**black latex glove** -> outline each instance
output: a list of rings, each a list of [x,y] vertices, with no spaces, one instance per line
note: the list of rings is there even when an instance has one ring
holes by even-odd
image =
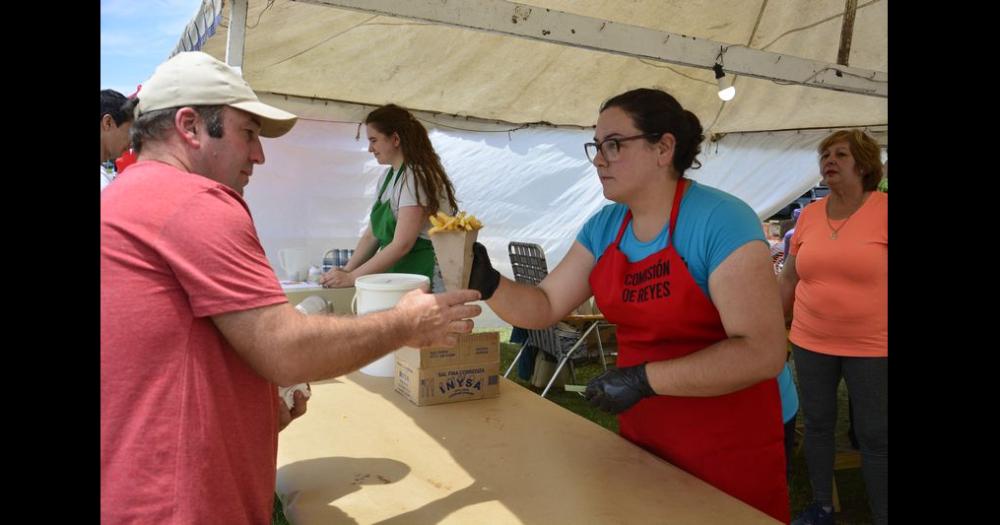
[[[593,406],[611,414],[618,414],[625,411],[643,398],[656,394],[649,385],[644,362],[644,364],[630,367],[611,369],[596,377],[589,382],[585,391],[584,396]]]
[[[480,291],[482,300],[487,300],[491,298],[499,284],[500,280],[500,273],[492,267],[486,248],[480,242],[475,242],[473,246],[473,260],[469,283],[469,288]]]

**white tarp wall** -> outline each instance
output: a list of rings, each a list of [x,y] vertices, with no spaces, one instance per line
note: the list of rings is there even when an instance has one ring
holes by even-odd
[[[584,222],[606,203],[594,168],[586,159],[582,144],[593,140],[593,130],[527,128],[511,132],[480,132],[431,127],[430,138],[455,186],[460,208],[480,217],[485,225],[479,236],[488,249],[494,264],[505,276],[512,276],[506,249],[508,241],[536,242],[544,248],[551,270],[567,252]],[[267,162],[257,167],[245,194],[270,261],[282,278],[276,252],[282,248],[305,248],[311,264],[319,266],[323,253],[330,248],[353,248],[368,222],[368,212],[377,192],[376,179],[386,168],[378,165],[367,151],[366,132],[355,123],[302,119],[290,133],[278,139],[263,139]],[[688,176],[743,198],[763,220],[820,181],[815,147],[827,132],[804,132],[731,134],[716,142],[705,142],[701,155],[702,168],[688,171]]]

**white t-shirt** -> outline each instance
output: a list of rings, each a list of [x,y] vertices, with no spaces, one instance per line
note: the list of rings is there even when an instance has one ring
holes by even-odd
[[[112,170],[107,169],[103,165],[100,167],[101,175],[101,192],[105,189],[115,177],[116,173]]]
[[[417,191],[415,177],[408,165],[402,175],[385,190],[381,200],[390,199],[390,208],[394,216],[398,221],[398,212],[401,207],[421,205],[417,198]],[[457,211],[451,207],[443,190],[439,203],[439,210],[453,216]],[[427,233],[431,225],[429,221],[425,221],[421,229],[420,238],[430,239]],[[386,171],[379,179],[376,188],[380,191],[390,170]],[[395,172],[392,176],[395,180]]]

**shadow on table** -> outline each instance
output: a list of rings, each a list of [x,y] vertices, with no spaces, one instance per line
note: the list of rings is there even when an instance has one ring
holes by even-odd
[[[279,468],[277,472],[277,485],[281,487],[283,478],[288,477],[295,478],[299,490],[284,494],[283,503],[286,510],[286,516],[292,524],[298,520],[295,509],[310,508],[310,520],[324,523],[353,524],[358,522],[338,508],[329,504],[350,493],[361,489],[363,485],[387,484],[397,482],[409,474],[410,469],[406,464],[392,459],[378,458],[329,457],[295,462]],[[307,502],[302,498],[308,498],[315,501]]]
[[[501,379],[499,398],[477,400],[418,407],[392,389],[392,378],[380,378],[358,373],[349,377],[362,388],[379,395],[404,413],[412,415],[419,411],[419,419],[411,418],[414,423],[448,451],[452,458],[474,481],[466,487],[450,487],[447,495],[407,512],[376,522],[380,525],[399,525],[441,522],[458,510],[486,502],[499,502],[522,523],[558,523],[562,504],[552,504],[552,493],[560,493],[564,501],[580,507],[598,523],[614,521],[614,516],[604,515],[606,494],[594,483],[580,483],[580,476],[594,476],[576,454],[604,455],[609,441],[621,440],[619,436],[548,401],[512,382]],[[636,449],[635,453],[624,461],[662,461]],[[543,419],[552,425],[547,430],[531,426],[531,422]],[[531,437],[558,429],[558,437],[539,439]],[[574,442],[574,447],[561,446],[562,439]],[[567,424],[570,418],[586,424]]]

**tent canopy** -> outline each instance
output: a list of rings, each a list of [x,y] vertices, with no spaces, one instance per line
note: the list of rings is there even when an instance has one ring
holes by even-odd
[[[702,144],[701,167],[684,175],[744,199],[763,220],[820,181],[815,147],[832,127],[866,127],[883,145],[887,144],[887,0],[857,2],[847,71],[837,65],[846,0],[775,1],[649,0],[526,0],[517,5],[503,0],[249,0],[244,21],[238,8],[232,25],[230,4],[246,0],[205,0],[175,50],[203,50],[220,59],[227,59],[227,38],[245,39],[245,48],[232,48],[229,63],[236,64],[263,101],[300,115],[300,121],[288,136],[264,141],[268,162],[257,168],[246,196],[265,248],[273,263],[280,248],[303,247],[314,265],[328,248],[352,248],[365,228],[378,176],[386,170],[367,154],[362,121],[371,108],[391,102],[410,108],[425,125],[458,194],[461,208],[479,216],[487,226],[479,234],[498,270],[511,277],[506,251],[509,240],[539,243],[553,269],[567,252],[585,220],[607,203],[594,168],[583,153],[603,100],[637,87],[659,87],[669,92],[698,117],[710,138]],[[472,26],[487,18],[514,31],[563,12],[587,17],[591,34],[605,25],[629,24],[608,47],[572,45],[427,21],[453,15]],[[790,84],[767,62],[819,61],[827,72],[868,72],[868,82],[881,83],[882,97]],[[738,92],[734,100],[724,103],[718,98],[714,72],[704,62],[677,60],[681,57],[715,60],[702,41],[758,54],[756,61],[725,60]],[[333,1],[396,10],[397,16],[310,3]],[[702,51],[657,54],[656,47],[665,40]],[[563,37],[582,27],[551,26]],[[485,7],[505,8],[508,23]],[[698,63],[705,67],[680,66],[675,62]]]
[[[726,104],[718,98],[714,72],[662,61],[387,15],[290,0],[249,0],[242,65],[243,75],[258,92],[376,105],[392,102],[416,110],[516,123],[544,123],[593,127],[601,102],[614,95],[636,87],[662,87],[698,116],[708,133],[887,125],[887,98],[795,85],[743,75],[735,76],[736,98]],[[722,2],[711,0],[638,0],[634,1],[528,0],[519,3],[532,9],[558,11],[747,48],[835,64],[841,45],[845,0]],[[887,0],[857,1],[848,66],[884,74],[887,70]],[[231,1],[205,0],[201,11],[183,36],[177,50],[199,48],[225,61]],[[458,12],[492,0],[433,2]],[[400,4],[432,4],[426,0],[411,0]]]

